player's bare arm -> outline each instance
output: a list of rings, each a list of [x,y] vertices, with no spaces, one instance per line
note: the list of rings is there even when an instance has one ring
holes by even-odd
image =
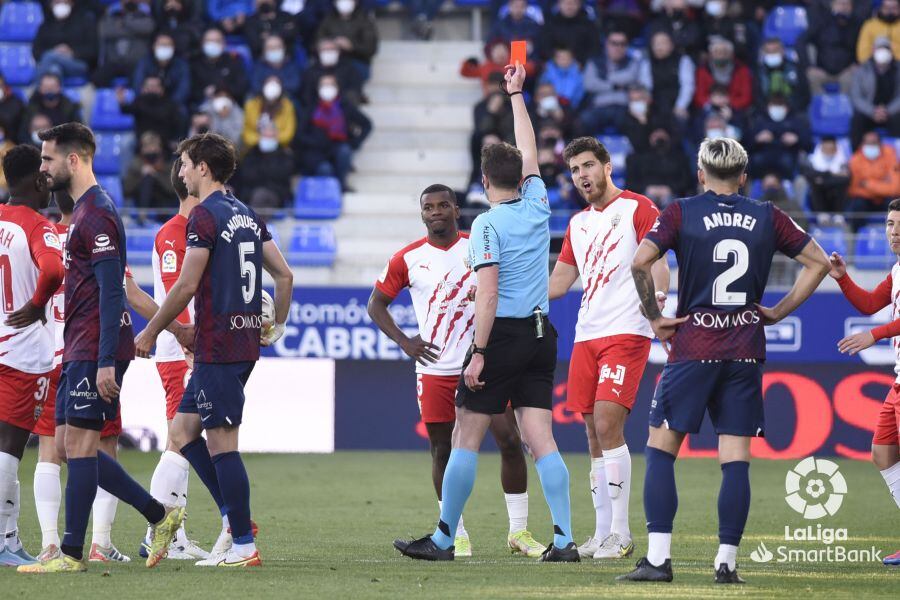
[[[146,327],[135,339],[135,350],[137,357],[148,358],[159,334],[163,330],[185,309],[198,288],[201,277],[209,261],[210,251],[204,248],[189,248],[186,253],[180,276],[169,292],[159,311],[155,314]],[[178,342],[190,348],[190,344],[179,338]]]
[[[263,268],[273,279],[275,283],[275,323],[267,330],[262,332],[261,339],[261,345],[268,346],[274,343],[283,335],[291,304],[293,284],[293,274],[278,246],[274,241],[270,240],[263,243]]]
[[[686,321],[689,317],[675,318],[669,318],[662,316],[656,292],[653,270],[654,264],[660,262],[659,248],[650,240],[644,239],[639,246],[632,263],[632,272],[643,313],[650,322],[654,332],[661,341],[665,342],[674,335],[678,325]]]
[[[523,164],[523,177],[540,174],[537,156],[537,149],[534,131],[522,92],[525,79],[525,67],[517,62],[515,66],[506,66],[505,81],[513,112],[516,146],[522,154]]]
[[[495,319],[498,303],[499,266],[491,265],[480,268],[476,273],[477,279],[477,287],[475,297],[475,326],[474,347],[480,349],[486,348]],[[469,363],[464,372],[464,380],[467,387],[472,390],[481,390],[485,384],[479,379],[484,366],[485,357],[483,353],[473,352]]]
[[[55,290],[62,284],[65,273],[60,256],[52,254],[46,254],[40,257],[38,264],[40,271],[38,283],[38,289]],[[49,299],[42,301],[31,298],[21,308],[11,313],[5,321],[5,325],[20,329],[26,327],[39,320],[46,323],[46,305]]]
[[[130,275],[126,280],[125,290],[128,303],[140,316],[149,321],[155,315],[159,308],[154,299],[137,285],[137,284]],[[193,324],[182,324],[176,320],[171,322],[166,329],[180,340],[185,337],[193,338]],[[187,329],[187,335],[182,331]]]
[[[549,284],[549,297],[551,300],[559,298],[563,296],[567,293],[579,276],[578,267],[558,260],[555,265],[550,277]]]
[[[801,253],[794,258],[803,266],[794,284],[788,294],[773,308],[759,307],[766,324],[775,324],[790,314],[801,304],[807,300],[829,273],[832,268],[832,264],[822,247],[812,238],[806,245]]]
[[[436,362],[439,358],[440,348],[434,344],[423,340],[419,334],[413,337],[407,336],[396,324],[388,309],[394,299],[374,287],[367,305],[367,311],[369,315],[383,333],[396,343],[406,355],[423,365]]]

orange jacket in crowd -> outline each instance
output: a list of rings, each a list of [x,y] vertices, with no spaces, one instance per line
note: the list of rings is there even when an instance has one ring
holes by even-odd
[[[886,200],[900,196],[900,167],[894,148],[882,143],[880,156],[873,161],[866,158],[862,153],[861,148],[854,153],[850,161],[851,182],[847,194],[851,198],[864,198],[875,204],[881,204]]]
[[[497,73],[504,74],[505,65],[494,63],[489,60],[479,63],[470,59],[465,61],[461,64],[460,71],[460,75],[467,78],[477,78],[481,79],[485,95],[499,90],[494,85],[492,90],[488,79],[492,73]],[[534,75],[536,71],[534,63],[528,61],[525,65],[526,74],[529,78]]]

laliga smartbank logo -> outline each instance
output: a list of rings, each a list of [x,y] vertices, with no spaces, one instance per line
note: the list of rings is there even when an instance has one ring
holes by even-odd
[[[849,538],[847,529],[826,527],[819,523],[796,527],[785,524],[783,541],[796,543],[791,546],[784,544],[769,548],[762,540],[749,557],[756,563],[782,563],[795,562],[820,563],[881,561],[881,551],[873,547],[863,549],[851,548],[835,542],[846,542]],[[833,516],[838,512],[848,491],[847,483],[835,462],[809,457],[802,460],[785,475],[785,500],[789,507],[809,522]]]

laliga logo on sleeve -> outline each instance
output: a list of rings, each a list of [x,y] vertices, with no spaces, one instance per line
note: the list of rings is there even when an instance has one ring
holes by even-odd
[[[844,496],[847,492],[847,484],[836,463],[828,460],[809,457],[800,462],[787,473],[785,481],[786,501],[791,508],[808,520],[813,520],[836,514],[842,504]]]

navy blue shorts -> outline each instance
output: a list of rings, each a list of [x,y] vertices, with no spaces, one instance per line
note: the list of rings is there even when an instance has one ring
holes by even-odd
[[[654,427],[664,426],[671,430],[684,433],[698,433],[707,410],[717,435],[763,436],[764,422],[762,383],[763,366],[760,362],[732,361],[685,361],[667,364],[658,383],[651,406],[649,424]]]
[[[55,413],[55,422],[57,427],[62,426],[66,424],[66,399],[68,391],[66,384],[66,372],[65,365],[62,366],[59,379],[57,386],[54,411]]]
[[[108,403],[101,398],[96,386],[98,366],[96,361],[72,361],[64,364],[57,395],[57,406],[65,404],[65,423],[85,429],[102,430],[104,422],[113,420],[117,417],[119,409],[119,398]],[[130,361],[115,361],[115,378],[120,387]]]
[[[244,387],[255,365],[255,360],[235,363],[195,363],[177,412],[199,414],[203,429],[210,429],[222,426],[237,426],[241,424],[245,398]]]

